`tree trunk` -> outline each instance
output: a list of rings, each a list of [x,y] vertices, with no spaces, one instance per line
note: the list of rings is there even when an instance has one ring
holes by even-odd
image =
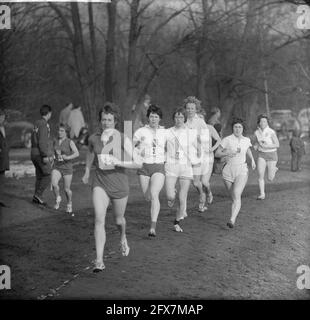
[[[114,88],[115,82],[115,35],[116,21],[117,5],[117,1],[113,1],[107,4],[108,19],[108,23],[107,42],[106,49],[105,68],[104,83],[105,99],[108,101],[114,102],[115,96],[115,92]]]

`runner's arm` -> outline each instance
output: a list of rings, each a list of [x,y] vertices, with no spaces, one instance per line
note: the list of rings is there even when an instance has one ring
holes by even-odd
[[[216,141],[215,145],[211,148],[211,152],[212,152],[218,148],[221,142],[221,139],[219,135],[213,126],[209,125],[208,125],[211,135],[211,136],[215,141],[216,139]]]
[[[264,143],[264,148],[271,149],[275,148],[279,148],[279,141],[275,133],[274,132],[271,136],[271,138],[273,142],[274,143],[266,145]]]
[[[251,160],[252,169],[255,170],[256,166],[254,158],[251,150],[250,147],[249,147],[246,152],[246,154]]]
[[[215,156],[220,158],[225,157],[232,157],[236,155],[238,153],[231,151],[231,150],[227,148],[223,148],[222,144],[221,146],[220,144],[215,153]]]
[[[82,178],[83,183],[86,184],[87,184],[89,179],[91,166],[92,166],[95,156],[95,154],[92,148],[92,145],[90,144],[86,155],[86,159],[85,172],[83,177]]]
[[[76,158],[79,157],[79,152],[74,142],[71,139],[70,143],[70,147],[73,152],[74,153],[68,156],[64,155],[62,156],[64,160],[71,160]]]

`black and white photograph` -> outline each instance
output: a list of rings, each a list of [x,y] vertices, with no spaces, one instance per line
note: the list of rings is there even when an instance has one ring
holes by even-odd
[[[103,310],[103,315],[133,317],[168,315],[201,315],[210,300],[310,300],[310,0],[162,0],[4,1],[0,0],[0,301],[24,300],[41,301],[93,300],[108,301],[110,306]],[[136,307],[125,307],[112,301],[133,302]],[[139,301],[149,301],[148,307],[138,306]]]

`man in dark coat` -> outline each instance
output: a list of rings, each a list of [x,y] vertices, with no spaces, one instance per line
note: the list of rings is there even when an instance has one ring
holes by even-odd
[[[296,171],[300,171],[301,169],[301,162],[302,158],[305,153],[305,145],[303,141],[300,136],[300,131],[298,130],[293,130],[293,135],[290,141],[291,155],[291,171],[295,172]]]
[[[6,118],[5,112],[0,107],[0,196],[2,193],[3,188],[4,190],[4,185],[5,171],[9,170],[9,148],[8,144],[4,125]],[[0,201],[0,206],[5,206],[5,204],[4,203]]]
[[[50,178],[53,159],[52,139],[50,135],[50,127],[48,123],[50,119],[52,114],[52,108],[48,105],[43,105],[40,110],[41,119],[35,122],[34,129],[31,138],[32,147],[31,150],[31,159],[35,167],[36,175],[35,190],[32,202],[43,205],[47,204],[42,200],[43,194],[46,189],[50,184]]]

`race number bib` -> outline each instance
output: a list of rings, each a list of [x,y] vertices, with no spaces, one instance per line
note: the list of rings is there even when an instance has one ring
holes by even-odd
[[[111,155],[107,154],[99,154],[97,155],[98,159],[98,165],[101,170],[111,170],[115,169],[114,163],[112,158]]]

